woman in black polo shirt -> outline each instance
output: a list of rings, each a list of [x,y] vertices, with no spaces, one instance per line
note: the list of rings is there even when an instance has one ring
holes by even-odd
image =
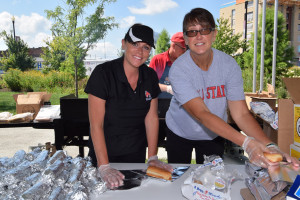
[[[155,48],[154,44],[153,31],[150,27],[139,24],[134,24],[128,31],[122,41],[123,56],[117,59],[98,65],[93,71],[85,89],[88,94],[91,137],[92,141],[90,147],[89,155],[92,159],[94,165],[97,165],[102,179],[106,182],[109,188],[114,188],[123,184],[124,175],[117,170],[110,167],[109,162],[130,163],[145,163],[146,155],[146,148],[148,143],[148,164],[157,166],[172,171],[171,166],[158,160],[156,156],[157,152],[158,130],[157,97],[160,92],[157,75],[155,71],[144,64],[148,58],[152,47]]]

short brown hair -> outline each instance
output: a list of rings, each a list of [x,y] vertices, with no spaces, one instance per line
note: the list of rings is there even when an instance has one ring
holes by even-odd
[[[209,28],[215,28],[215,21],[213,15],[207,10],[203,8],[195,8],[185,15],[183,22],[183,32],[184,34],[187,30],[188,26],[195,24],[195,25],[198,24],[204,27]]]

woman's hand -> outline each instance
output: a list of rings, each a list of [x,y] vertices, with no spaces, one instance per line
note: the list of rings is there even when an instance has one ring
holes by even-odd
[[[147,164],[149,165],[147,166],[154,166],[160,168],[161,168],[168,171],[172,173],[173,171],[173,167],[170,165],[159,160],[158,161],[158,157],[155,155],[156,156],[151,156],[148,160]]]
[[[263,154],[263,152],[271,153],[271,152],[265,145],[251,137],[246,137],[244,141],[242,146],[245,151],[248,155],[250,162],[256,165],[261,167],[266,168],[270,165],[276,165],[276,163],[273,163],[268,160]]]
[[[105,164],[107,165],[101,165],[98,169],[98,170],[100,174],[101,179],[106,183],[106,185],[109,189],[113,189],[115,188],[124,185],[123,180],[125,177],[121,172],[115,169],[110,167],[110,164]]]
[[[292,157],[288,154],[284,152],[282,152],[278,146],[276,144],[272,143],[270,144],[268,144],[267,147],[271,153],[277,153],[282,155],[285,161],[286,161],[293,164],[295,167],[299,167],[300,165],[300,163],[298,159],[294,157]]]

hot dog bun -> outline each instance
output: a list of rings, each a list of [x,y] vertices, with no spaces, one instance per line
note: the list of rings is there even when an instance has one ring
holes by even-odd
[[[168,171],[157,167],[151,166],[150,165],[147,169],[146,173],[149,177],[150,176],[157,178],[168,180],[172,180],[172,176],[171,172]]]
[[[275,153],[268,153],[264,152],[264,156],[271,162],[281,162],[283,160],[283,156],[281,154]]]

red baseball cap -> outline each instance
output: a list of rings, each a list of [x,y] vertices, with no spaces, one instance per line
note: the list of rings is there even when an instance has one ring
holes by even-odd
[[[175,33],[171,38],[172,43],[173,42],[180,43],[182,47],[186,47],[185,42],[183,36],[183,32],[179,32]]]

